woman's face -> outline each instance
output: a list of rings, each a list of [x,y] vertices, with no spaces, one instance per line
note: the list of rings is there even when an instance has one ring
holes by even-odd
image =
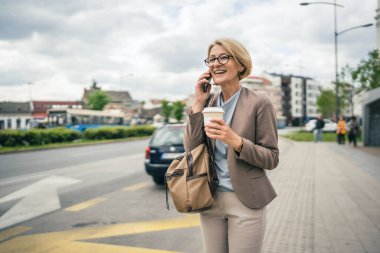
[[[219,63],[218,59],[214,61],[213,65],[209,67],[213,80],[216,85],[220,85],[227,84],[231,82],[239,82],[239,71],[242,71],[243,69],[240,64],[235,61],[234,58],[230,57],[227,63],[223,64]],[[209,58],[210,59],[214,59],[224,55],[225,56],[230,56],[230,55],[226,50],[225,48],[219,45],[215,45],[215,47],[214,45],[210,51]]]

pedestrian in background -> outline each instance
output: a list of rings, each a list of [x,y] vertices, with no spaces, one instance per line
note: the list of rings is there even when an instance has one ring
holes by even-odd
[[[205,249],[205,253],[226,253],[230,252],[251,253],[259,253],[262,247],[266,224],[266,206],[276,197],[276,193],[267,176],[265,170],[273,169],[278,165],[279,159],[278,141],[275,111],[269,99],[262,93],[242,87],[239,81],[251,73],[252,63],[249,53],[243,45],[232,39],[218,39],[208,46],[208,55],[205,62],[209,69],[200,76],[195,87],[194,101],[188,119],[184,140],[184,145],[186,153],[202,143],[203,138],[201,129],[203,118],[202,111],[210,95],[211,87],[209,77],[213,79],[216,86],[221,87],[221,93],[214,94],[215,100],[211,106],[222,108],[225,112],[223,119],[213,119],[204,128],[206,135],[214,141],[215,165],[219,181],[219,187],[215,199],[214,205],[209,209],[200,213],[201,227]],[[203,92],[202,87],[207,83],[207,90]]]
[[[323,118],[320,116],[318,116],[316,121],[316,125],[314,131],[314,142],[317,143],[318,141],[322,142],[323,136],[323,129],[325,124]]]
[[[357,121],[355,116],[352,116],[350,122],[348,123],[349,129],[348,137],[350,145],[352,142],[355,147],[357,146],[357,139],[359,132],[359,125]]]
[[[346,128],[346,122],[343,117],[344,116],[340,116],[339,119],[337,126],[336,135],[337,133],[337,140],[338,144],[345,144]]]

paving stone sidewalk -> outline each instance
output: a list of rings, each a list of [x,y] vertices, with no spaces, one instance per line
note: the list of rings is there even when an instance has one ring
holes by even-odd
[[[280,138],[280,155],[281,161],[279,167],[268,173],[278,194],[278,198],[273,201],[268,207],[267,229],[262,253],[306,253],[310,252],[323,253],[380,253],[380,162],[379,149],[373,149],[369,152],[363,148],[357,148],[330,143],[295,142]]]

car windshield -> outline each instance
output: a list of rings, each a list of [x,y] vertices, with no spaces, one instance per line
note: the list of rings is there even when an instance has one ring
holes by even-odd
[[[184,131],[184,127],[182,126],[173,126],[169,127],[164,127],[156,130],[156,131],[151,140],[150,146],[172,145],[182,145],[183,143]]]

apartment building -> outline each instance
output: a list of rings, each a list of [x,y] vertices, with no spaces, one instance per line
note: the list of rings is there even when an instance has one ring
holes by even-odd
[[[317,99],[320,94],[321,90],[321,86],[319,82],[311,78],[307,77],[291,75],[285,75],[273,73],[268,74],[274,77],[280,78],[280,86],[282,96],[281,101],[282,112],[286,119],[286,125],[301,126],[310,119],[315,117],[318,115],[317,108]]]

